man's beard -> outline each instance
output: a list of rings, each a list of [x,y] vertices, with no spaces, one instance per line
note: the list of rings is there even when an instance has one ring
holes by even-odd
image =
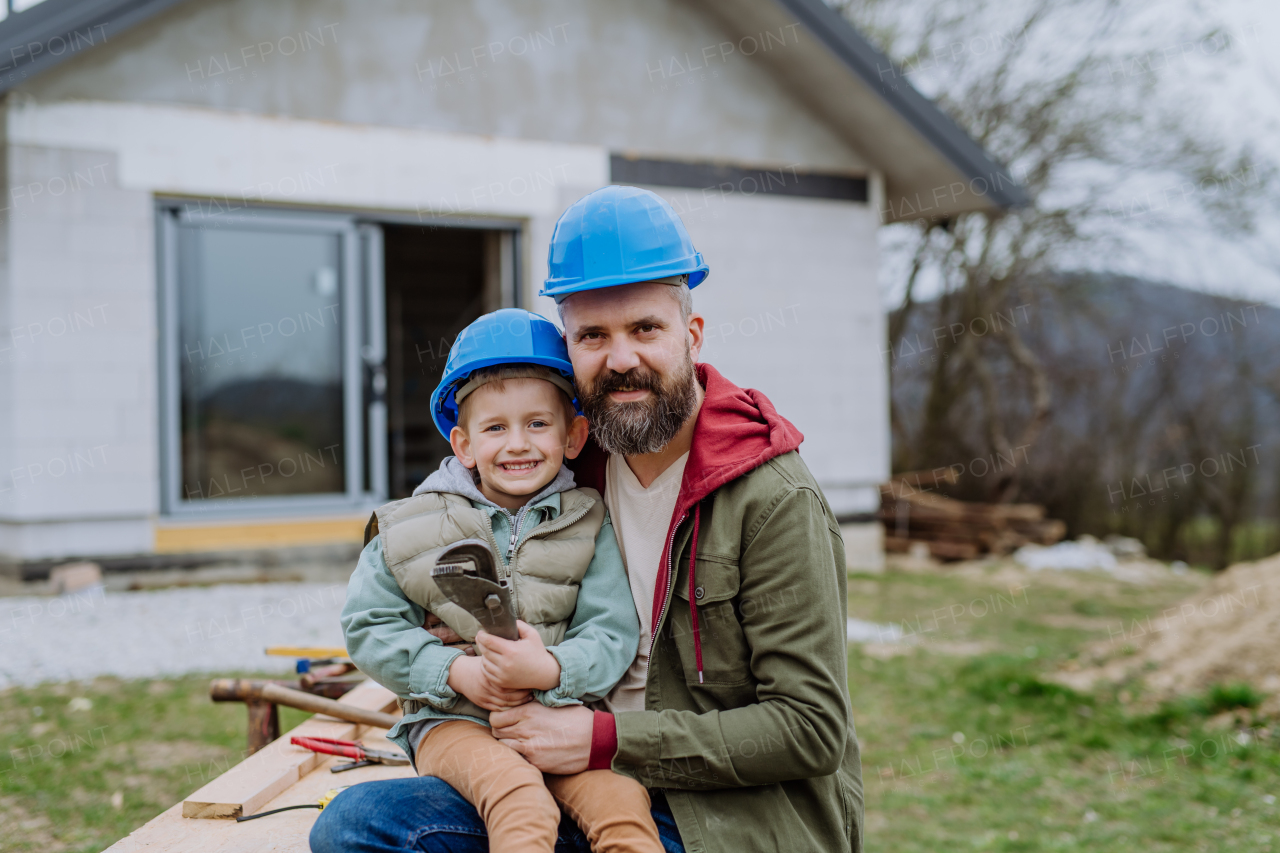
[[[610,453],[632,456],[656,453],[664,449],[693,414],[697,405],[696,376],[691,357],[686,350],[684,362],[674,375],[664,377],[646,368],[638,367],[621,374],[608,369],[590,388],[580,383],[581,403],[592,434],[603,449]],[[652,393],[647,399],[630,402],[614,402],[609,397],[610,392],[624,390],[648,390]]]

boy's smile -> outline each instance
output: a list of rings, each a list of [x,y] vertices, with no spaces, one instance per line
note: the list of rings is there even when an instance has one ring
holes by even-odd
[[[515,462],[506,462],[500,463],[502,468],[509,473],[531,471],[541,463],[540,460],[522,460]]]

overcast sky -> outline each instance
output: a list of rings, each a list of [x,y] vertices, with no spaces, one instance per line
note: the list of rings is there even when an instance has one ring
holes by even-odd
[[[1090,244],[1058,259],[1059,268],[1105,270],[1280,306],[1280,179],[1262,204],[1255,234],[1226,236],[1207,227],[1196,201],[1162,204],[1161,199],[1178,199],[1178,181],[1166,175],[1116,175],[1116,186],[1124,186],[1114,200],[1124,214],[1101,223],[1107,234],[1122,238],[1119,252]],[[1208,129],[1209,136],[1231,142],[1248,141],[1280,171],[1280,0],[1156,0],[1143,8],[1146,31],[1141,37],[1144,51],[1180,47],[1184,23],[1209,19],[1222,23],[1228,30],[1205,43],[1185,61],[1172,61],[1162,72],[1162,92],[1191,126]],[[882,294],[889,309],[900,304],[910,256],[901,250],[903,235],[890,228],[883,233]],[[931,275],[917,281],[918,298],[935,296],[943,283]],[[931,93],[928,77],[912,74],[912,81],[927,95]],[[990,29],[1000,30],[999,17]],[[997,16],[1005,7],[995,6]]]
[[[1257,140],[1259,150],[1280,165],[1280,42],[1280,3],[1276,0],[1223,0],[1210,4],[1234,31],[1233,52],[1238,54],[1208,74],[1202,67],[1188,76],[1187,85],[1198,89],[1214,111],[1203,120],[1217,122],[1223,130],[1242,132]],[[1261,219],[1257,235],[1234,242],[1193,230],[1169,234],[1142,234],[1136,240],[1138,250],[1118,264],[1122,271],[1192,287],[1280,305],[1280,186],[1276,186],[1277,195]]]

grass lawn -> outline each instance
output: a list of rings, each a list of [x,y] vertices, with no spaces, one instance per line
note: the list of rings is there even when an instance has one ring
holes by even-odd
[[[899,626],[911,644],[851,646],[849,676],[863,754],[869,851],[995,850],[1186,851],[1280,851],[1280,729],[1231,706],[1252,701],[1248,693],[1227,690],[1160,709],[1132,685],[1120,685],[1087,697],[1040,679],[1130,620],[1158,611],[1194,591],[1205,579],[1195,573],[1142,585],[1070,573],[1030,575],[998,567],[852,577],[849,615]],[[240,760],[245,743],[246,710],[239,704],[215,705],[207,700],[208,675],[174,680],[49,686],[0,692],[0,818],[6,851],[99,851]],[[291,728],[306,715],[282,708],[282,727]]]
[[[1066,573],[1027,575],[1007,570],[969,571],[965,577],[897,573],[851,579],[850,613],[858,618],[897,623],[917,644],[905,654],[877,645],[851,649],[849,676],[863,754],[869,849],[900,851],[975,850],[1266,851],[1280,849],[1280,731],[1235,704],[1255,701],[1249,691],[1224,690],[1161,707],[1144,699],[1136,685],[1117,685],[1087,697],[1041,679],[1042,674],[1067,664],[1086,642],[1106,641],[1133,618],[1159,610],[1193,591],[1203,579],[1194,574],[1153,585],[1126,585],[1104,578]]]
[[[11,851],[100,851],[243,759],[246,743],[247,711],[241,703],[212,703],[208,697],[209,675],[170,680],[124,682],[101,678],[90,684],[66,684],[0,691],[0,826],[5,834],[0,849]],[[281,707],[281,729],[293,728],[310,715]]]

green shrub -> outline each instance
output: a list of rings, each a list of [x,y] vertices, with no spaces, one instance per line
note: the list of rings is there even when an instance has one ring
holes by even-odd
[[[1232,684],[1220,684],[1212,686],[1206,695],[1206,709],[1209,714],[1215,714],[1240,708],[1257,708],[1261,703],[1263,698],[1250,684],[1241,682]]]

